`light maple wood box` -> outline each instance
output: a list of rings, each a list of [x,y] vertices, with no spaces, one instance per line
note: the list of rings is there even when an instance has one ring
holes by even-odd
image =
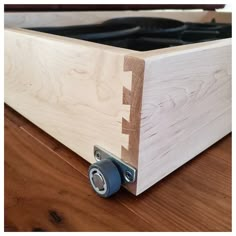
[[[20,113],[42,129],[77,153],[91,163],[95,162],[93,150],[94,145],[99,145],[137,169],[137,182],[124,186],[134,194],[138,195],[220,139],[231,131],[231,39],[227,39],[170,48],[141,52],[107,46],[75,39],[27,30],[21,27],[59,26],[98,23],[111,18],[126,16],[141,16],[164,17],[185,21],[200,22],[209,22],[213,17],[219,22],[226,23],[231,22],[231,13],[200,11],[117,11],[113,12],[83,12],[5,13],[5,103]]]

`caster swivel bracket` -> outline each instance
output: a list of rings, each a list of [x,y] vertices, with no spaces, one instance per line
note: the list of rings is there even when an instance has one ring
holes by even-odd
[[[94,146],[94,155],[96,162],[90,165],[88,172],[90,182],[94,190],[98,195],[102,197],[107,198],[119,191],[122,184],[132,183],[136,181],[136,169],[119,159],[111,153],[98,146]]]
[[[109,152],[99,146],[95,145],[97,146],[94,146],[94,156],[96,161],[98,162],[106,159],[110,159],[116,166],[118,169],[120,173],[121,179],[122,184],[131,183],[132,183],[136,181],[136,169],[123,161],[122,160],[117,158],[116,156]]]

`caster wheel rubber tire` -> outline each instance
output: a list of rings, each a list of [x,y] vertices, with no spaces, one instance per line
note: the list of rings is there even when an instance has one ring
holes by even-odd
[[[109,159],[105,159],[97,162],[91,165],[88,172],[90,182],[95,192],[102,197],[107,198],[114,194],[115,193],[120,189],[121,185],[121,177],[118,169],[114,163],[110,160]]]

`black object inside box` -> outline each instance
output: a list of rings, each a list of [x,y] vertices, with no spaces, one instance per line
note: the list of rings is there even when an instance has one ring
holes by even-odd
[[[42,32],[63,36],[90,41],[92,42],[140,51],[145,51],[176,46],[221,39],[233,37],[232,36],[231,24],[219,23],[215,22],[215,19],[207,23],[201,23],[183,22],[176,20],[164,18],[140,17],[127,17],[123,18],[117,18],[108,20],[100,24],[59,27],[49,27],[29,28],[29,29]]]

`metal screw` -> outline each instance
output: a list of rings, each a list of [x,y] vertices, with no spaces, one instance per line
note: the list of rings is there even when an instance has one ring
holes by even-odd
[[[132,182],[133,181],[133,177],[132,173],[128,170],[126,170],[124,176],[127,182]]]
[[[94,154],[96,160],[99,161],[100,161],[102,157],[101,158],[101,154],[97,149]]]

